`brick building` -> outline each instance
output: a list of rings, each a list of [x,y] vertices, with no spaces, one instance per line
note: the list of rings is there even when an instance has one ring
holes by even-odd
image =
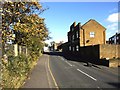
[[[70,31],[68,33],[68,42],[64,43],[65,44],[60,45],[60,48],[62,48],[62,52],[66,55],[68,56],[69,55],[77,58],[78,57],[84,57],[84,60],[88,62],[99,64],[105,65],[111,67],[116,67],[120,66],[120,63],[118,59],[120,59],[120,52],[119,54],[120,49],[120,45],[116,45],[106,44],[106,28],[104,27],[96,21],[92,19],[89,20],[89,21],[82,25],[79,22],[77,25],[75,21],[70,27]],[[118,38],[120,36],[117,36],[117,40],[115,41],[120,41]],[[78,61],[80,60],[78,59],[77,59]]]
[[[68,42],[66,44],[68,48],[69,51],[79,51],[79,49],[80,47],[93,45],[100,44],[106,44],[106,35],[105,37],[106,33],[105,35],[106,28],[104,27],[96,21],[92,19],[91,19],[83,25],[81,26],[80,22],[79,24],[78,22],[77,26],[75,21],[70,27],[70,31],[68,33]]]
[[[116,33],[116,34],[109,38],[109,44],[120,44],[120,33]]]

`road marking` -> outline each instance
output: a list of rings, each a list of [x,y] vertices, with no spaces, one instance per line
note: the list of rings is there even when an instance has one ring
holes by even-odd
[[[65,60],[61,57],[60,56],[61,60],[62,60],[66,62],[69,66],[74,66],[71,64],[66,60]]]
[[[98,86],[97,88],[101,90],[103,90]]]
[[[99,88],[101,87],[96,87]]]
[[[65,61],[62,57],[58,56],[62,59],[61,60]]]
[[[89,77],[95,81],[96,81],[98,80],[94,78],[86,73],[79,69],[77,69],[78,71]]]
[[[74,66],[71,64],[67,61],[64,61],[70,66]]]
[[[50,80],[48,72],[49,72],[47,69],[47,64],[48,62],[46,60],[45,65],[45,69],[46,69],[48,82],[49,88],[52,88],[52,85],[50,84]]]
[[[50,68],[49,59],[49,55],[48,58],[48,67],[49,71],[54,83],[56,88],[58,89],[56,90],[59,90],[59,88],[54,77]]]

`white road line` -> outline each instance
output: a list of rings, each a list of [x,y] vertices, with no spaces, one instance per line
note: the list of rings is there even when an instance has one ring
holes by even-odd
[[[61,60],[65,61],[62,57],[58,56],[62,59]]]
[[[70,66],[74,66],[71,64],[67,61],[64,61]]]
[[[95,81],[96,81],[98,80],[94,78],[86,73],[79,69],[77,69],[78,71],[89,77]]]
[[[74,66],[68,62],[68,61],[61,57],[60,56],[61,60],[62,60],[66,62],[69,66]]]
[[[96,87],[99,88],[101,87]]]
[[[98,86],[97,88],[101,90],[103,90]]]

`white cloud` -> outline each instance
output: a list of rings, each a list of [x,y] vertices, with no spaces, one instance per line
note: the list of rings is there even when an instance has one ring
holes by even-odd
[[[107,41],[108,39],[109,38],[115,34],[115,33],[119,32],[118,29],[118,23],[117,22],[115,23],[109,24],[107,27],[107,32],[106,30],[107,34],[106,33],[107,37]]]
[[[106,19],[109,23],[109,25],[105,28],[107,28],[106,35],[107,37],[106,38],[107,40],[116,33],[120,33],[120,29],[119,31],[120,28],[118,24],[119,22],[120,24],[120,20],[118,20],[118,17],[120,17],[120,13],[112,13],[114,14],[109,15],[107,19]]]
[[[114,23],[112,22],[118,22],[118,16],[120,16],[120,13],[114,13],[110,15],[109,15],[107,19],[107,21]]]
[[[113,23],[107,26],[107,30],[118,30],[118,23]]]

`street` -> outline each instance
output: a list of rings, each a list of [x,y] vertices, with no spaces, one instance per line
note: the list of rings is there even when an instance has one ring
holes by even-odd
[[[50,66],[57,83],[59,88],[118,88],[118,71],[116,67],[113,71],[113,69],[109,69],[109,67],[103,67],[99,68],[95,67],[88,67],[84,64],[86,63],[71,61],[67,60],[64,58],[60,56],[54,55],[52,55],[49,57],[50,61]]]
[[[97,88],[101,90],[103,88],[118,88],[120,83],[118,80],[118,77],[120,77],[120,75],[118,75],[118,68],[111,68],[104,66],[95,66],[89,67],[85,65],[87,64],[83,62],[79,62],[68,60],[58,54],[56,53],[58,52],[53,52],[45,54],[44,53],[43,57],[48,59],[41,60],[37,61],[39,62],[36,66],[40,64],[40,63],[44,61],[45,62],[49,64],[43,64],[42,67],[47,67],[45,71],[41,71],[41,69],[39,66],[39,71],[33,69],[32,75],[33,74],[36,72],[36,73],[40,73],[37,75],[35,73],[35,76],[33,75],[30,76],[31,80],[27,80],[23,88],[41,88],[41,84],[42,86],[42,88]],[[49,78],[44,80],[45,75],[47,78]],[[42,82],[40,79],[42,76]],[[44,73],[43,77],[42,74],[42,73]],[[39,85],[37,82],[39,81]],[[32,78],[35,77],[34,79]],[[42,57],[41,59],[43,59]],[[43,86],[42,84],[43,82]],[[35,83],[35,87],[34,85]],[[37,83],[37,86],[36,84]]]

